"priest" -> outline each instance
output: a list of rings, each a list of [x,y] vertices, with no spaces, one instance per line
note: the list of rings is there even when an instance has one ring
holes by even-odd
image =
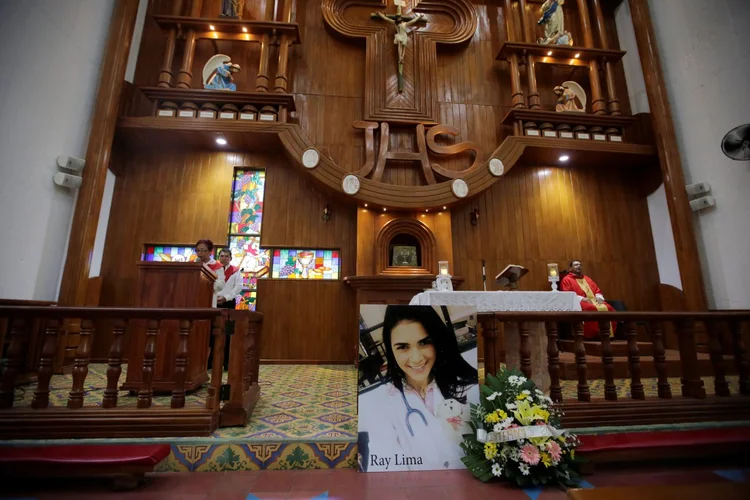
[[[579,297],[581,307],[584,312],[592,312],[599,311],[603,312],[616,310],[611,305],[607,303],[601,291],[595,282],[589,277],[584,275],[582,265],[580,260],[574,260],[570,262],[567,274],[562,279],[560,286],[560,291],[571,291],[576,293]],[[594,339],[599,337],[598,322],[584,322],[584,337],[588,339]],[[613,336],[616,328],[616,321],[611,324],[611,332],[610,336]]]

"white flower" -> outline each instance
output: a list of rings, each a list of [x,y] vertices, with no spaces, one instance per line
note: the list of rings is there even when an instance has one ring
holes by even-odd
[[[519,386],[526,382],[527,380],[525,377],[521,376],[517,377],[516,376],[516,380],[515,385],[519,385]]]
[[[523,389],[522,394],[526,394],[524,395],[530,396],[531,394],[529,390],[524,390]]]
[[[530,470],[528,465],[524,464],[520,464],[519,467],[520,470],[523,475],[525,475],[525,476],[530,474]]]
[[[494,425],[493,430],[495,432],[500,432],[505,429],[504,428],[502,424],[503,423],[498,423]]]
[[[503,428],[506,428],[510,426],[514,422],[514,418],[512,417],[508,417],[499,424],[500,426],[501,424]]]
[[[508,403],[506,406],[506,408],[510,410],[514,410],[517,409],[515,403]]]
[[[490,395],[485,398],[489,401],[494,401],[498,396],[502,396],[502,392],[494,392]]]
[[[501,477],[502,473],[502,468],[498,463],[493,464],[493,465],[491,470],[493,475],[497,477]]]
[[[535,389],[535,393],[538,395],[544,395],[544,394],[541,390],[537,389]]]

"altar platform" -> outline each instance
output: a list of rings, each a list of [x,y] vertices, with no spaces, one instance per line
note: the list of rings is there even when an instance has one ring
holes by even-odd
[[[196,472],[252,470],[323,469],[355,467],[356,460],[357,414],[356,390],[357,372],[353,365],[261,365],[259,378],[263,393],[247,426],[220,429],[208,437],[123,439],[31,440],[15,440],[0,442],[0,446],[19,446],[61,444],[105,444],[116,443],[131,444],[164,442],[171,445],[171,454],[156,469],[162,472]],[[100,405],[102,392],[106,385],[106,364],[91,364],[86,382],[86,404]],[[50,401],[52,406],[66,405],[71,375],[57,375],[52,378]],[[187,395],[187,405],[203,405],[205,400],[205,387]],[[563,398],[571,400],[576,397],[576,381],[562,381]],[[28,404],[33,395],[33,385],[18,387],[16,397],[24,400],[18,404]],[[604,394],[604,380],[589,380],[592,397],[601,399]],[[616,379],[618,398],[629,398],[629,380]],[[657,382],[654,378],[643,378],[646,396],[657,396]],[[137,398],[120,391],[120,405],[134,405]],[[715,424],[670,425],[670,430],[715,426]],[[614,432],[606,429],[575,429],[578,434],[590,434]],[[153,405],[169,405],[170,396],[155,396]],[[728,377],[732,394],[738,394],[738,377]],[[669,378],[674,394],[679,393],[680,378]],[[711,378],[704,380],[708,394],[712,393]],[[484,368],[480,365],[480,382],[484,377]],[[639,426],[639,430],[649,430],[648,426]]]

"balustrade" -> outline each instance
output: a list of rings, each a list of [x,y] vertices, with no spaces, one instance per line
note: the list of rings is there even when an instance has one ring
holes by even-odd
[[[568,313],[545,312],[535,313],[495,313],[493,322],[483,321],[483,325],[493,323],[517,324],[520,337],[518,368],[528,377],[534,377],[532,364],[533,354],[529,349],[531,335],[536,331],[532,325],[543,323],[547,339],[546,350],[550,397],[572,416],[567,423],[572,426],[649,423],[665,423],[719,420],[738,420],[750,417],[750,378],[747,356],[743,340],[743,329],[750,325],[750,311],[724,311],[720,312],[673,313],[649,312]],[[587,351],[584,342],[584,321],[599,324],[599,351],[604,381],[603,399],[592,398],[588,377]],[[574,340],[572,344],[577,372],[576,398],[568,402],[562,392],[559,330],[562,324],[569,324]],[[622,324],[618,329],[625,332],[627,350],[618,355],[627,357],[628,398],[618,400],[611,326],[613,322]],[[681,398],[673,398],[668,375],[663,335],[664,326],[670,322],[677,333],[681,392]],[[486,330],[483,336],[486,373],[495,373],[501,362],[495,354],[502,339],[495,330]],[[710,372],[706,372],[706,365],[699,363],[695,334],[697,322],[704,325],[710,340]],[[642,379],[642,359],[647,351],[652,356],[656,375],[656,396],[647,396]],[[724,360],[722,338],[731,339],[734,365],[738,378],[738,389],[731,399],[726,373],[731,368],[729,360]],[[637,338],[639,325],[648,332],[652,349],[641,352]],[[714,378],[714,394],[707,397],[702,376]]]
[[[187,309],[24,307],[0,306],[0,320],[6,320],[10,326],[10,342],[0,381],[0,438],[35,437],[135,437],[181,435],[209,435],[218,426],[245,425],[259,396],[258,371],[261,314],[248,311],[231,311],[215,309]],[[215,344],[211,378],[204,405],[186,405],[185,381],[188,363],[188,341],[195,322],[211,320]],[[53,363],[65,319],[80,318],[81,330],[72,373],[72,382],[66,407],[51,406],[49,399]],[[121,404],[118,394],[123,361],[123,341],[130,323],[135,320],[146,320],[147,325],[142,377],[135,404]],[[96,333],[95,320],[112,324],[112,338],[106,370],[106,383],[100,405],[92,406],[87,404],[86,392],[90,353],[93,337]],[[37,382],[30,408],[19,407],[15,398],[15,385],[24,356],[21,346],[30,341],[34,331],[30,326],[39,321],[43,324]],[[152,383],[156,357],[167,355],[175,357],[174,387],[169,407],[153,405]],[[231,397],[223,406],[220,400],[224,359],[225,325],[228,320],[240,325],[234,337],[228,379]],[[174,353],[159,352],[157,348],[161,322],[167,320],[179,320],[179,341]]]

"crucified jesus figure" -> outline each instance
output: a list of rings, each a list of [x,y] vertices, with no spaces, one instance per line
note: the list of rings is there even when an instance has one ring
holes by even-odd
[[[380,12],[372,13],[370,17],[379,18],[394,25],[396,30],[393,43],[398,46],[398,91],[403,93],[403,64],[406,47],[408,43],[408,33],[407,28],[421,21],[425,21],[425,17],[421,14],[414,16],[403,16],[401,12],[400,5],[396,15],[387,15]]]

